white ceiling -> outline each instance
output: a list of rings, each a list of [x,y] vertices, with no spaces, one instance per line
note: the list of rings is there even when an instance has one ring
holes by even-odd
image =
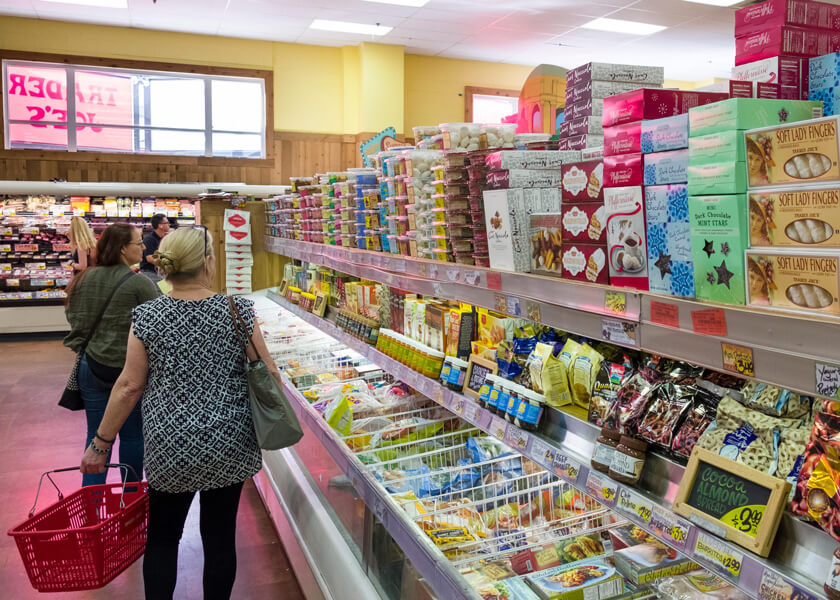
[[[421,9],[353,0],[156,0],[128,0],[128,9],[95,8],[33,0],[0,0],[0,15],[7,15],[310,44],[339,46],[371,41],[405,46],[408,53],[533,65],[548,63],[570,68],[591,60],[664,66],[667,78],[697,81],[712,77],[728,77],[734,63],[733,10],[678,0],[432,0]],[[646,37],[580,29],[580,25],[600,16],[668,26],[664,31]],[[394,27],[387,36],[377,37],[310,30],[309,25],[314,18],[349,21]]]

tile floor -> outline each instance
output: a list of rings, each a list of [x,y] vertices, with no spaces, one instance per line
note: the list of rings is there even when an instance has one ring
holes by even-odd
[[[14,541],[4,533],[27,518],[40,474],[46,470],[79,464],[84,444],[84,414],[67,412],[56,404],[72,364],[73,355],[56,340],[12,341],[0,339],[0,508],[0,597],[18,600],[55,597],[68,600],[116,598],[130,600],[143,598],[141,559],[102,590],[56,594],[40,594],[30,586]],[[248,482],[244,490],[238,518],[238,574],[232,597],[236,599],[282,598],[286,600],[302,599],[303,595],[288,562],[285,552],[253,484]],[[202,552],[198,529],[198,505],[197,498],[186,525],[179,558],[179,578],[175,598],[179,600],[201,599]],[[80,474],[71,472],[56,475],[57,481],[71,491],[80,486]],[[44,507],[55,501],[57,497],[46,489],[38,505]]]

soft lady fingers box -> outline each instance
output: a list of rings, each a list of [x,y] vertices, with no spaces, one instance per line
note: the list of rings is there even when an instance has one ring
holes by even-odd
[[[752,249],[746,251],[747,279],[747,301],[749,305],[825,314],[840,315],[838,267],[840,255],[837,251],[794,251],[786,249]]]
[[[748,195],[749,207],[750,247],[789,246],[808,248],[840,248],[840,186],[836,185],[806,186],[795,188],[770,188],[751,191]]]

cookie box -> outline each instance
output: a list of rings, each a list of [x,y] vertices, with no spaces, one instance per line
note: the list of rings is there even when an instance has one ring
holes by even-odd
[[[682,149],[688,147],[689,132],[688,117],[687,113],[670,117],[642,121],[640,146],[643,153],[651,153]]]
[[[561,209],[562,219],[562,240],[567,241],[606,244],[606,226],[605,209],[602,203],[570,203],[564,202]]]
[[[694,298],[694,274],[691,248],[687,186],[683,184],[645,187],[645,202],[649,273],[648,278],[650,291],[676,296],[690,298]]]
[[[689,162],[689,149],[681,149],[644,155],[644,185],[662,185],[678,183],[683,183],[687,181],[687,169]]]
[[[646,85],[662,85],[664,81],[664,68],[655,66],[629,65],[594,62],[590,62],[568,71],[566,75],[567,86],[573,86],[585,83],[592,80],[605,81],[627,82]]]
[[[642,122],[635,122],[609,127],[604,130],[604,156],[638,153],[642,152],[641,148]]]
[[[564,162],[574,162],[580,160],[580,152],[576,151],[559,152],[555,151],[501,151],[490,154],[485,157],[486,167],[491,170],[532,169],[559,169]]]
[[[766,0],[766,1],[742,8],[735,11],[735,37],[739,37],[756,32],[764,31],[784,25],[794,25],[811,28],[831,30],[840,30],[840,7],[829,3],[806,0]]]
[[[540,170],[530,169],[512,169],[506,170],[488,171],[486,181],[489,189],[493,190],[515,188],[539,188],[560,187],[561,181],[561,169],[544,169]]]
[[[824,186],[755,190],[748,193],[750,243],[750,247],[783,246],[792,246],[804,248],[829,247],[840,248],[840,187],[834,185]]]
[[[840,32],[804,28],[788,26],[783,26],[757,32],[735,39],[736,50],[735,61],[736,66],[779,55],[789,55],[807,58],[814,56],[820,56],[840,50]]]
[[[576,163],[564,164],[561,169],[562,181],[562,195],[563,201],[580,202],[598,202],[603,203],[604,165],[602,160],[591,160]]]
[[[808,83],[809,99],[815,101],[822,101],[824,105],[824,114],[829,115],[835,115],[840,113],[840,88],[837,84],[838,76],[840,72],[840,51],[822,56],[809,59],[808,76]]]
[[[524,576],[523,579],[541,600],[608,600],[624,593],[624,579],[617,571],[612,557],[599,557],[551,568]]]
[[[602,159],[604,156],[604,146],[597,146],[595,147],[589,147],[581,150],[581,160],[585,161],[597,159]]]
[[[604,99],[603,124],[605,128],[610,126],[637,121],[655,119],[683,114],[693,107],[716,102],[728,98],[728,94],[721,93],[666,90],[643,88]]]
[[[743,132],[736,130],[728,130],[726,131],[690,138],[689,145],[690,165],[700,165],[716,163],[737,162],[746,162],[745,142]]]
[[[649,542],[628,547],[615,552],[614,557],[617,570],[632,583],[638,585],[648,584],[663,578],[677,575],[698,569],[699,565],[690,559],[680,554],[675,550],[655,540]]]
[[[648,273],[645,214],[643,188],[639,185],[630,187],[608,188],[604,189],[604,200],[606,213],[607,244],[610,281],[615,285],[632,287],[643,290],[648,290]]]
[[[688,191],[690,195],[739,194],[746,192],[747,188],[746,163],[740,162],[727,162],[699,165],[688,165],[687,170]]]
[[[734,129],[745,130],[807,120],[822,116],[822,103],[809,101],[760,99],[750,98],[735,98],[693,108],[689,112],[690,137],[695,137]]]
[[[695,294],[698,299],[741,305],[745,304],[745,287],[744,252],[748,244],[747,219],[746,210],[747,200],[744,194],[712,196],[688,196],[692,257],[694,265]]]
[[[570,103],[568,101],[564,111],[565,120],[574,120],[586,116],[601,116],[603,113],[603,107],[604,103],[603,99],[594,99],[590,98],[580,102]]]
[[[558,132],[561,138],[590,134],[595,135],[604,135],[604,130],[599,116],[586,116],[577,119],[564,121],[560,123]]]
[[[604,157],[604,187],[610,187],[636,186],[642,185],[643,177],[643,162],[641,153],[610,156]]]
[[[585,148],[596,146],[603,146],[604,140],[604,135],[597,135],[585,134],[561,139],[559,143],[558,149],[562,151],[575,150],[582,150]]]
[[[505,189],[484,192],[485,212],[485,221],[487,229],[488,246],[491,268],[510,271],[529,272],[531,267],[530,233],[530,221],[525,196],[525,189]]]
[[[603,244],[593,244],[570,242],[564,244],[562,258],[562,274],[563,278],[593,283],[606,284],[610,283],[609,270],[607,264],[607,246]]]
[[[809,60],[805,58],[786,56],[776,56],[734,67],[732,71],[732,80],[738,81],[778,83],[779,87],[779,97],[783,99],[789,99],[808,100],[809,80]]]
[[[818,313],[840,315],[840,279],[838,279],[838,267],[840,267],[840,251],[798,251],[786,249],[750,249],[745,252],[747,276],[747,305],[775,308],[800,312]]]
[[[641,85],[636,83],[616,82],[591,80],[586,82],[566,88],[565,96],[567,105],[590,99],[600,99],[605,98],[636,89]]]
[[[562,216],[555,213],[535,213],[530,216],[530,233],[531,267],[532,272],[556,276],[561,276],[562,239]]]

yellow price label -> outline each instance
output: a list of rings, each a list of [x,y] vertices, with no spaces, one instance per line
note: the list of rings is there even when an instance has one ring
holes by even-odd
[[[698,537],[695,547],[695,555],[699,555],[712,563],[712,564],[720,574],[727,575],[738,578],[741,570],[743,558],[743,554],[732,549],[729,546],[705,533],[701,532]]]
[[[720,521],[727,524],[752,537],[756,537],[766,506],[762,505],[749,505],[736,508],[730,511],[721,517]]]
[[[615,496],[615,489],[604,486],[601,491],[601,494],[604,500],[612,500]]]
[[[621,315],[625,314],[626,310],[626,294],[622,292],[608,291],[605,295],[605,309],[610,312]]]
[[[673,525],[670,530],[670,534],[671,538],[675,541],[684,541],[686,536],[684,529],[676,525]]]
[[[649,523],[651,518],[652,512],[650,507],[645,506],[641,505],[636,507],[636,512],[640,518],[644,521]]]

